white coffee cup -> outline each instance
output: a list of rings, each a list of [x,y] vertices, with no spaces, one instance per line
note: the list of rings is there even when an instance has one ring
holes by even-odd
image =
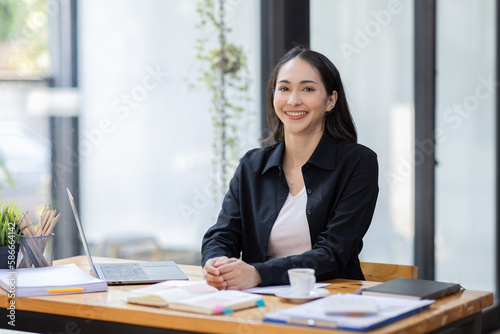
[[[316,282],[315,271],[314,269],[306,268],[295,268],[293,269],[289,269],[288,273],[291,286],[291,291],[293,295],[302,296],[308,296],[313,287]]]

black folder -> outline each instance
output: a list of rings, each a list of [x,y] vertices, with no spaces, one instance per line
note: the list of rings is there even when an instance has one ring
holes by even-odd
[[[461,287],[459,283],[450,283],[419,279],[403,278],[398,278],[379,285],[364,289],[361,291],[361,295],[383,296],[400,297],[414,299],[436,299],[458,292]]]

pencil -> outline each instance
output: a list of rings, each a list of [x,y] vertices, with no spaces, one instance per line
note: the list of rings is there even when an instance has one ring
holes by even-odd
[[[48,289],[46,290],[50,293],[60,293],[77,292],[83,292],[84,290],[84,288],[75,287],[73,288],[62,288],[52,289]]]

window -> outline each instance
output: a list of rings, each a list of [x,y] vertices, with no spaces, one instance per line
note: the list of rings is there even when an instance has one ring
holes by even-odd
[[[0,11],[1,15],[0,24],[0,73],[4,76],[16,77],[29,76],[45,77],[49,74],[50,64],[50,59],[48,49],[48,39],[49,31],[48,26],[50,13],[47,1],[43,0],[36,0],[30,1],[26,0],[18,1],[1,0],[0,3]]]
[[[472,2],[464,1],[439,1],[437,11],[437,63],[438,73],[437,77],[436,122],[438,137],[436,152],[437,165],[436,170],[436,280],[459,282],[468,289],[488,291],[495,291],[495,258],[491,255],[495,253],[495,199],[495,92],[497,88],[495,81],[495,1]],[[469,23],[462,25],[465,19]]]
[[[50,147],[49,122],[47,116],[35,113],[30,102],[31,93],[47,86],[49,82],[48,77],[50,70],[50,59],[48,51],[48,22],[50,14],[46,1],[42,0],[24,1],[0,1],[0,163],[0,199],[14,199],[22,211],[28,211],[33,219],[40,214],[45,204],[50,204],[50,189],[51,179],[50,160],[51,156]]]
[[[397,2],[381,0],[377,1],[339,1],[311,0],[311,48],[327,55],[338,68],[342,77],[350,106],[358,132],[359,142],[371,148],[378,154],[379,166],[379,183],[380,191],[373,220],[365,238],[364,248],[360,255],[362,260],[367,261],[409,264],[413,262],[414,221],[413,212],[414,175],[413,150],[414,141],[413,98],[413,1]]]
[[[197,1],[151,1],[130,1],[124,6],[121,1],[79,1],[79,83],[82,104],[80,114],[81,210],[88,237],[92,242],[97,243],[116,235],[154,235],[163,248],[199,251],[203,234],[213,224],[220,208],[212,198],[213,170],[212,137],[213,130],[210,118],[211,98],[201,83],[194,89],[188,89],[188,84],[199,77],[194,43],[201,33],[195,26],[200,22],[196,10]],[[252,1],[226,2],[226,22],[233,30],[227,36],[228,41],[243,46],[246,53],[252,82],[248,92],[252,100],[244,106],[244,124],[241,154],[250,148],[259,146],[259,99],[258,74],[260,69],[258,2]],[[215,31],[207,31],[208,36],[216,47],[218,37]]]

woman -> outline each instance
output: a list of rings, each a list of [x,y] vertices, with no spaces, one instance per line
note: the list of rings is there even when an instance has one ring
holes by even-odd
[[[295,47],[284,55],[275,68],[269,81],[266,104],[268,121],[274,145],[249,151],[241,160],[224,199],[217,223],[205,233],[202,248],[202,264],[205,278],[209,284],[221,289],[245,289],[260,285],[288,284],[287,270],[294,267],[315,268],[317,280],[339,278],[364,279],[360,266],[358,256],[362,248],[362,239],[370,224],[378,193],[378,167],[376,153],[357,143],[357,136],[338,70],[324,55],[302,47]]]

